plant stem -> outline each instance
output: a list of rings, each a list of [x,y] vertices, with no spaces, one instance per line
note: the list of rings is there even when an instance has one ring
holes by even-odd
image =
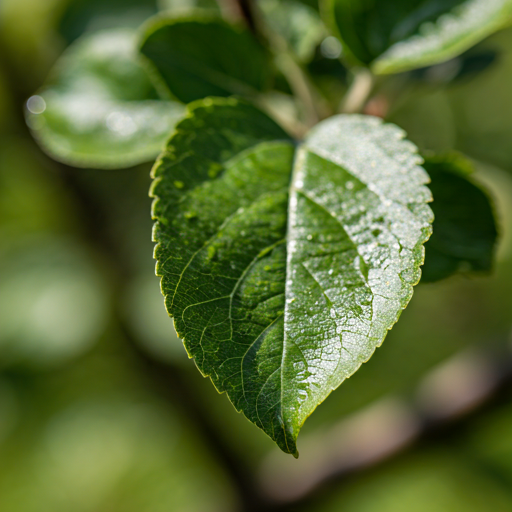
[[[277,58],[277,65],[287,80],[293,92],[303,107],[304,121],[305,125],[310,128],[317,124],[323,116],[317,111],[317,102],[315,98],[316,94],[302,69],[288,51],[283,51]]]
[[[257,29],[250,0],[218,0],[218,4],[224,17],[233,21],[243,21],[252,32],[256,33]]]
[[[278,68],[284,76],[289,84],[293,94],[302,108],[303,118],[299,124],[303,124],[308,129],[312,127],[319,122],[322,118],[326,117],[320,96],[311,82],[306,72],[298,62],[289,48],[288,42],[278,33],[272,30],[268,23],[265,22],[264,17],[258,7],[250,0],[238,0],[241,9],[245,4],[251,13],[250,18],[256,29],[256,35],[264,38],[271,47],[275,50],[276,58],[276,64]]]
[[[349,88],[340,105],[339,112],[347,114],[358,113],[362,112],[372,91],[374,84],[374,76],[368,68],[357,68],[353,70],[353,81]]]

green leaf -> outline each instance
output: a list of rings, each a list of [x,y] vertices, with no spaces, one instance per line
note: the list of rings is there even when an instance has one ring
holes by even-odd
[[[492,266],[497,237],[497,230],[491,201],[486,192],[468,176],[472,171],[471,164],[459,154],[426,157],[424,165],[432,180],[429,186],[435,199],[431,206],[435,216],[433,235],[425,245],[426,257],[423,269],[422,282],[431,282],[445,278],[459,271],[489,271]]]
[[[157,269],[169,314],[174,317],[176,329],[202,374],[210,377],[218,391],[227,393],[235,408],[268,434],[286,452],[297,455],[296,441],[300,428],[316,406],[372,355],[409,301],[423,261],[423,244],[431,233],[432,212],[426,203],[431,199],[425,171],[417,165],[421,160],[400,129],[369,116],[336,116],[318,125],[298,147],[274,122],[256,108],[234,99],[208,99],[189,105],[189,116],[183,120],[154,168],[153,189]]]
[[[326,10],[333,18],[332,22],[344,43],[347,53],[362,63],[369,65],[376,74],[396,73],[431,65],[453,58],[496,31],[512,24],[512,0],[446,0],[442,2],[435,0],[389,0],[385,2],[375,2],[371,0],[327,0],[328,6]]]
[[[158,82],[165,84],[173,96],[186,103],[209,96],[230,96],[234,94],[244,96],[252,96],[269,88],[272,77],[272,67],[269,54],[247,29],[230,25],[220,19],[198,16],[177,18],[158,18],[149,25],[145,32],[141,51],[151,62]]]
[[[27,103],[27,121],[39,143],[53,158],[78,167],[117,168],[127,167],[154,159],[162,149],[175,124],[184,112],[184,106],[176,102],[159,100],[157,95],[146,73],[137,60],[136,33],[127,29],[118,29],[97,33],[81,38],[68,49],[60,59],[43,89]]]

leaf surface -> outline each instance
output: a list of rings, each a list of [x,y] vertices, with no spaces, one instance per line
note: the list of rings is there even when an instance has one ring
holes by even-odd
[[[434,200],[431,206],[435,216],[433,234],[425,246],[426,257],[422,275],[422,282],[432,282],[448,277],[460,270],[466,271],[489,271],[492,266],[497,238],[497,229],[491,201],[486,192],[472,180],[468,173],[472,171],[470,163],[461,156],[455,155],[427,156],[423,165],[433,181],[428,185],[433,194]]]
[[[512,0],[446,0],[442,2],[434,0],[388,0],[384,2],[374,2],[370,0],[328,0],[326,11],[342,40],[346,51],[358,61],[371,66],[376,74],[396,73],[432,65],[455,57],[488,36],[512,23]]]
[[[298,147],[272,120],[252,106],[236,100],[207,99],[189,106],[189,116],[177,126],[177,130],[155,167],[153,188],[157,269],[169,314],[174,317],[176,329],[201,372],[210,377],[218,391],[227,393],[235,408],[268,434],[287,453],[297,454],[296,439],[301,426],[314,409],[374,352],[411,298],[413,285],[419,282],[424,243],[430,235],[432,215],[427,203],[431,198],[416,150],[397,127],[368,116],[337,116],[319,124]]]
[[[218,96],[222,97],[234,95],[250,96],[267,89],[270,85],[272,78],[272,67],[269,54],[248,30],[234,26],[214,17],[197,17],[158,18],[146,28],[140,52],[149,59],[155,72],[155,77],[166,86],[173,96],[186,103],[209,96]]]
[[[39,143],[56,159],[78,167],[121,168],[152,160],[159,154],[175,124],[185,111],[184,106],[177,102],[160,100],[147,75],[137,59],[136,33],[128,29],[116,29],[85,36],[72,45],[59,60],[47,83],[39,93],[28,101],[27,121]]]

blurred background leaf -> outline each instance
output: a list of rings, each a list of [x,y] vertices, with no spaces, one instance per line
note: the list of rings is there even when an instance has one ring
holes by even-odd
[[[8,512],[215,511],[270,509],[246,491],[244,471],[250,481],[271,464],[281,476],[285,471],[271,441],[262,435],[202,378],[189,360],[165,313],[152,258],[149,164],[106,171],[62,165],[41,153],[24,126],[23,111],[27,99],[43,86],[53,64],[69,43],[98,29],[134,27],[159,9],[178,14],[193,8],[207,8],[219,15],[223,10],[206,0],[128,1],[82,2],[71,0],[2,0],[0,7],[0,413],[0,509]],[[324,470],[306,448],[310,441],[321,447],[325,436],[390,397],[413,401],[426,377],[462,352],[510,354],[512,323],[512,120],[512,31],[505,29],[450,62],[395,76],[381,86],[377,112],[401,126],[423,151],[461,151],[474,159],[475,171],[471,178],[490,192],[498,218],[499,243],[495,268],[490,277],[455,275],[444,281],[418,286],[412,302],[373,359],[323,403],[306,424],[299,463],[321,478]],[[371,463],[376,466],[333,481],[296,505],[283,504],[283,509],[369,511],[511,511],[512,492],[510,390],[494,398],[469,421],[455,424],[450,432],[438,431],[398,458]],[[335,107],[347,86],[340,48],[328,36],[317,41],[313,54],[309,47],[304,63],[315,85]],[[296,116],[284,83],[277,102],[291,120]],[[449,391],[457,393],[456,375],[451,375]],[[317,10],[317,1],[300,2]],[[296,487],[302,484],[287,470]]]
[[[99,32],[85,36],[73,44],[59,60],[43,89],[27,101],[27,121],[32,130],[34,136],[53,158],[80,167],[98,167],[103,168],[126,167],[155,159],[175,125],[184,113],[184,106],[176,102],[160,100],[145,71],[138,61],[136,32],[124,28]]]
[[[232,95],[253,96],[270,88],[273,74],[270,56],[267,51],[248,30],[240,26],[233,26],[216,17],[192,16],[181,18],[158,18],[146,26],[140,51],[151,62],[151,66],[158,78],[168,89],[172,96],[186,103],[209,96],[218,96],[223,97]]]
[[[491,271],[497,238],[497,229],[492,206],[489,196],[469,177],[473,170],[470,162],[461,155],[454,153],[442,155],[426,155],[423,166],[432,180],[429,186],[435,199],[431,206],[435,217],[432,236],[425,245],[425,263],[422,269],[422,282],[430,282],[443,279],[458,271],[468,272],[473,271]]]

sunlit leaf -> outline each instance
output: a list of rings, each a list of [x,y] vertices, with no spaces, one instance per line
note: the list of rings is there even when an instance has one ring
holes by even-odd
[[[268,88],[272,78],[272,67],[269,54],[248,30],[230,25],[216,17],[157,18],[145,31],[141,51],[151,62],[158,81],[163,82],[174,97],[186,103],[209,96],[228,96],[233,95],[252,96]]]
[[[175,124],[184,112],[184,107],[179,103],[159,99],[146,73],[137,60],[136,33],[126,29],[118,29],[88,35],[74,43],[60,59],[47,83],[39,93],[27,101],[27,120],[37,140],[48,153],[56,159],[80,167],[119,168],[126,167],[154,159],[162,148]]]
[[[431,206],[435,216],[433,235],[425,246],[426,258],[421,282],[437,281],[459,271],[489,271],[492,266],[497,236],[497,230],[492,205],[488,196],[467,174],[472,171],[471,164],[460,155],[440,155],[426,158],[424,165],[432,180],[429,186],[435,199]]]
[[[155,167],[153,188],[157,271],[161,277],[168,313],[174,317],[177,331],[201,372],[209,376],[219,391],[226,391],[234,406],[268,434],[285,452],[296,454],[296,440],[300,429],[315,407],[372,355],[409,301],[423,261],[423,244],[431,233],[432,212],[426,203],[432,198],[425,185],[428,179],[414,145],[402,139],[405,133],[370,116],[337,116],[319,124],[298,147],[274,122],[252,106],[235,100],[207,99],[190,106],[189,116],[181,123]]]
[[[491,34],[512,23],[512,0],[448,0],[441,2],[434,0],[391,0],[384,2],[375,2],[368,0],[328,0],[327,12],[345,45],[346,51],[360,62],[370,65],[376,74],[396,73],[427,66],[453,58]]]

